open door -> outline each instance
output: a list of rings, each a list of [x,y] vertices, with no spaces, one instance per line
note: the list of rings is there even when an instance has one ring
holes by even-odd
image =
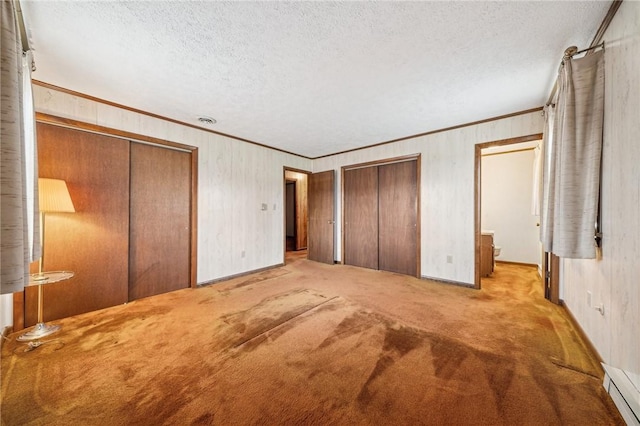
[[[308,229],[308,259],[319,262],[330,264],[334,264],[334,233],[335,219],[334,214],[335,210],[334,206],[335,194],[335,174],[333,170],[309,175],[308,196],[308,216],[309,220]]]
[[[556,304],[560,304],[559,289],[559,270],[560,258],[552,253],[546,252],[545,251],[543,259],[544,294],[546,299]]]

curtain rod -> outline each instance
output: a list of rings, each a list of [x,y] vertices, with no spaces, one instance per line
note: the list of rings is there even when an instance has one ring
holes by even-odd
[[[26,52],[30,50],[30,47],[25,25],[23,13],[21,7],[19,0],[15,0],[13,2],[16,14],[17,22],[20,34],[23,52]]]
[[[596,45],[580,50],[575,46],[571,46],[566,49],[565,50],[560,66],[561,68],[567,58],[569,59],[578,54],[591,51],[595,49],[600,48],[605,49],[605,41],[603,40],[602,42]],[[545,105],[553,105],[553,99],[557,90],[557,80],[553,87],[551,93],[547,102]],[[560,67],[558,71],[560,71]]]
[[[600,44],[593,46],[580,50],[578,50],[576,46],[571,46],[566,49],[564,53],[563,60],[566,59],[573,57],[575,55],[589,51],[599,48],[604,48],[604,46],[605,42],[603,40]]]

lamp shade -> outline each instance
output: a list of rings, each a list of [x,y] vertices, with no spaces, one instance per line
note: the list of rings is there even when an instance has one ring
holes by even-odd
[[[42,212],[75,212],[75,210],[65,181],[60,179],[38,178],[39,204],[39,210]]]

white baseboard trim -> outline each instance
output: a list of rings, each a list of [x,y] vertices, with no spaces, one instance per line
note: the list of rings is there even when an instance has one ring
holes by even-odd
[[[640,426],[640,392],[633,384],[631,380],[623,370],[602,363],[605,373],[603,385],[611,397],[628,426]]]

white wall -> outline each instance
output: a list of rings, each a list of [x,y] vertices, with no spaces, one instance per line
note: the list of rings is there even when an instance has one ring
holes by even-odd
[[[602,197],[602,224],[603,240],[600,260],[563,260],[561,283],[563,293],[563,299],[601,355],[606,363],[624,370],[635,380],[636,387],[640,388],[640,146],[640,2],[624,1],[621,5],[604,36],[605,43],[605,106]],[[592,291],[594,304],[604,303],[604,315],[587,305],[587,291]]]
[[[0,334],[4,329],[5,327],[13,325],[13,294],[2,294],[0,297]]]
[[[313,167],[314,172],[336,169],[336,189],[341,187],[341,166],[421,153],[421,203],[420,208],[421,230],[421,276],[469,284],[474,284],[475,247],[474,242],[474,165],[476,144],[541,133],[544,119],[539,111],[419,137],[366,149],[314,160]],[[338,191],[336,223],[336,259],[341,261],[342,196]],[[447,255],[453,256],[453,263],[447,263]]]
[[[535,156],[533,148],[525,151],[507,152],[482,156],[481,164],[481,228],[494,231],[494,244],[501,247],[501,253],[497,260],[534,264],[539,265],[541,255],[539,239],[539,216],[532,215],[533,171]]]

